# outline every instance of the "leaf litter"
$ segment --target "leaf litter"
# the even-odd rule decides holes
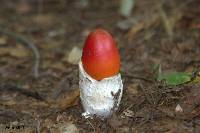
[[[118,24],[125,22],[119,13],[119,2],[113,0],[108,2],[92,1],[88,1],[88,5],[80,7],[72,2],[56,1],[57,2],[44,0],[40,3],[29,1],[26,3],[15,1],[9,2],[3,1],[4,4],[9,6],[12,10],[8,10],[6,6],[1,8],[0,12],[2,13],[1,27],[6,27],[12,32],[24,37],[28,43],[33,41],[40,54],[40,61],[35,70],[40,74],[36,78],[30,75],[36,58],[31,58],[32,51],[26,49],[27,45],[21,45],[22,42],[16,42],[15,37],[5,34],[1,32],[0,41],[0,79],[1,83],[0,96],[0,120],[3,126],[14,121],[24,124],[28,131],[49,132],[53,131],[60,132],[67,128],[82,132],[178,132],[200,132],[199,115],[199,72],[193,69],[200,65],[199,46],[199,41],[200,33],[198,29],[199,15],[198,0],[191,0],[186,2],[180,1],[162,1],[159,11],[155,1],[134,1],[134,8],[127,19],[132,21],[126,26],[122,25],[121,30]],[[84,39],[82,33],[86,31],[94,29],[96,27],[102,27],[110,31],[116,39],[119,45],[121,57],[122,71],[122,75],[125,91],[118,111],[110,118],[103,120],[96,118],[89,120],[84,119],[81,115],[83,111],[79,98],[78,79],[78,67],[75,65],[80,57],[80,52],[72,52],[75,47],[79,48],[78,44],[83,44]],[[161,64],[164,73],[155,73],[152,69],[151,64]],[[181,106],[183,113],[176,112],[176,106],[179,111]],[[70,50],[72,57],[76,59],[69,60]],[[59,32],[48,35],[51,31]],[[160,74],[157,81],[156,74]],[[19,10],[20,6],[25,9]],[[168,73],[170,70],[175,72]],[[62,117],[57,117],[61,114]],[[163,13],[165,17],[161,16]]]

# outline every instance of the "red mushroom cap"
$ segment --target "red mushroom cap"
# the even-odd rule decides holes
[[[120,58],[118,50],[115,42],[110,34],[106,31],[102,29],[96,29],[96,30],[90,33],[85,42],[82,55],[82,62],[84,70],[93,78],[97,80],[102,80],[103,78],[107,78],[115,75],[119,73],[120,65]]]

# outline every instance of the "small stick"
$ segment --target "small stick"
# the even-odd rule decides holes
[[[18,41],[27,46],[33,51],[35,58],[35,62],[33,68],[33,74],[35,78],[38,78],[39,76],[39,70],[40,58],[40,54],[37,48],[33,42],[31,42],[25,38],[23,36],[19,35],[18,34],[8,30],[4,29],[0,27],[0,33],[2,33],[6,35],[16,39],[16,41]]]
[[[37,133],[40,133],[40,122],[41,124],[40,120],[37,120],[37,128],[36,126]]]
[[[174,33],[173,30],[173,26],[172,26],[168,17],[163,9],[161,4],[158,4],[158,10],[160,14],[160,16],[164,24],[165,29],[169,37],[173,37]]]
[[[92,123],[91,123],[89,119],[86,119],[91,127],[92,127],[94,133],[96,132],[96,131]]]
[[[162,0],[158,0],[156,6],[157,4],[157,8],[160,14],[161,19],[163,22],[165,30],[169,37],[173,37],[174,33],[173,29],[176,22],[182,18],[183,14],[181,10],[185,7],[190,3],[194,1],[192,0],[188,0],[184,2],[183,2],[177,7],[175,7],[177,8],[173,10],[173,14],[176,14],[174,15],[173,15],[169,17],[168,17],[166,13],[162,7],[163,6],[163,2]]]

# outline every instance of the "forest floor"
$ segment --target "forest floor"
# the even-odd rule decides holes
[[[41,2],[30,0],[29,4],[16,1],[4,1],[0,6],[0,97],[0,132],[11,132],[30,133],[34,132],[49,133],[58,133],[65,130],[73,132],[81,132],[85,133],[94,132],[108,132],[127,133],[132,132],[139,133],[143,132],[148,133],[200,133],[200,83],[191,84],[185,83],[177,85],[169,85],[162,81],[157,81],[157,73],[174,71],[179,72],[188,72],[199,75],[200,57],[200,1],[196,0],[166,0],[162,4],[153,0],[143,1],[137,0],[131,16],[127,18],[120,16],[119,11],[119,4],[116,0],[104,1],[90,1],[88,5],[84,5],[74,1],[64,1],[44,0]],[[97,118],[91,119],[86,119],[80,114],[84,111],[80,102],[78,80],[78,69],[77,60],[80,56],[84,42],[89,32],[96,28],[103,28],[110,32],[116,40],[120,51],[121,59],[121,71],[124,87],[123,97],[118,111],[110,118],[103,120]]]

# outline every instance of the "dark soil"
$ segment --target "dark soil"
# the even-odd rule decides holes
[[[131,16],[127,18],[120,16],[119,11],[119,2],[116,0],[89,0],[88,5],[82,5],[79,0],[41,0],[36,1],[32,0],[23,0],[9,1],[3,0],[0,6],[0,97],[0,132],[12,131],[12,129],[2,130],[7,126],[25,125],[19,132],[37,132],[48,133],[60,132],[60,128],[68,123],[75,126],[79,131],[84,133],[93,132],[146,133],[196,133],[200,132],[200,84],[184,84],[176,86],[169,86],[162,82],[156,81],[156,75],[159,68],[166,72],[168,71],[195,72],[199,69],[200,63],[200,0],[163,0],[161,7],[161,1],[147,0],[149,1],[136,0]],[[117,42],[121,57],[121,72],[124,85],[123,97],[118,111],[112,117],[105,120],[101,120],[97,118],[91,119],[86,119],[80,115],[83,111],[79,98],[78,73],[78,65],[69,63],[66,57],[75,46],[81,49],[85,39],[89,32],[97,28],[103,28],[110,32]],[[124,20],[129,22],[133,20],[132,24],[124,24]],[[18,131],[13,129],[13,132]]]

